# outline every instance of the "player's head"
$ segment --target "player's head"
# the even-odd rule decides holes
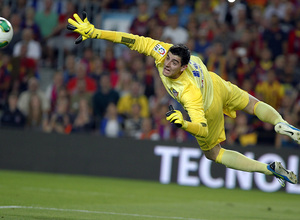
[[[172,78],[178,78],[185,69],[186,69],[190,59],[190,52],[186,45],[180,44],[176,44],[178,45],[173,45],[169,50],[167,54],[167,56],[164,62],[164,67],[163,72],[164,76]]]

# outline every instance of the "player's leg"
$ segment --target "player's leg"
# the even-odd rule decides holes
[[[297,181],[297,176],[291,171],[285,169],[280,162],[274,162],[270,164],[267,164],[251,159],[236,151],[229,150],[222,148],[219,144],[207,151],[203,151],[206,157],[211,160],[224,165],[229,168],[249,172],[259,172],[268,175],[273,175],[279,179],[282,186],[286,185],[283,180],[287,181],[296,185]]]
[[[300,144],[300,130],[291,125],[287,123],[275,109],[271,106],[263,102],[258,100],[254,97],[250,95],[249,96],[249,102],[247,106],[242,110],[248,113],[256,115],[261,121],[270,123],[274,125],[275,125],[275,131],[278,133],[286,135],[290,137],[298,143]]]
[[[273,175],[273,173],[269,170],[268,169],[268,164],[263,163],[252,159],[247,157],[240,153],[236,151],[228,150],[221,147],[220,144],[218,144],[210,150],[206,151],[203,151],[206,157],[207,158],[221,164],[225,165],[226,167],[238,170],[250,172],[258,172],[263,173],[267,175]]]

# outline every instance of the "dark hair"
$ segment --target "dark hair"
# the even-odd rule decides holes
[[[180,57],[181,59],[181,66],[187,65],[189,63],[190,57],[190,52],[187,46],[182,44],[175,44],[177,45],[173,45],[169,50],[169,52],[170,52],[175,55]]]

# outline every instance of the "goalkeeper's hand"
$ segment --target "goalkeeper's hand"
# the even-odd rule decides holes
[[[173,106],[171,104],[169,107],[170,112],[169,110],[166,114],[166,119],[172,123],[174,123],[177,127],[185,129],[187,126],[187,122],[184,120],[181,112],[177,110],[174,110]]]
[[[99,38],[101,33],[102,32],[97,31],[97,33],[95,33],[95,29],[94,25],[89,22],[87,18],[87,14],[84,10],[82,13],[83,20],[76,13],[72,16],[76,19],[74,20],[70,18],[69,17],[68,22],[67,29],[78,33],[81,35],[75,40],[75,44],[78,44],[85,40],[89,38]]]

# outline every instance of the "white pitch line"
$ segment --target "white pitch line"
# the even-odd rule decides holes
[[[112,215],[131,216],[138,217],[153,218],[158,219],[156,218],[167,219],[186,220],[206,220],[204,219],[187,218],[179,217],[175,217],[161,216],[143,215],[139,214],[121,213],[111,212],[93,211],[86,210],[68,209],[51,208],[43,207],[24,206],[0,206],[0,209],[32,209],[45,210],[56,211],[75,212],[86,213],[103,214]]]

